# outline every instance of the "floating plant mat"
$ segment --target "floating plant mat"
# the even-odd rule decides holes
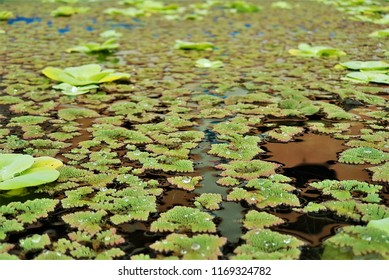
[[[64,164],[52,172],[60,175],[25,188],[0,190],[0,259],[331,259],[338,255],[345,259],[389,259],[382,245],[388,240],[387,220],[389,216],[389,133],[388,88],[372,79],[359,84],[343,79],[353,69],[338,66],[357,61],[385,65],[389,64],[387,37],[382,23],[387,19],[387,9],[373,13],[368,3],[360,9],[334,6],[315,1],[290,0],[281,5],[272,5],[272,1],[120,1],[73,1],[65,9],[60,1],[18,1],[4,0],[0,12],[0,129],[0,154],[24,155],[15,163],[0,163],[0,184],[24,176],[22,159],[48,157],[58,159]],[[387,66],[372,70],[376,75],[387,76]],[[361,10],[371,11],[365,15],[359,14]],[[388,1],[378,1],[383,8]]]

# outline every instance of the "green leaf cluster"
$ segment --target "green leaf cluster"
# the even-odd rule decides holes
[[[150,247],[155,250],[162,253],[170,253],[173,255],[185,260],[216,260],[222,255],[221,248],[227,241],[227,239],[223,237],[219,237],[215,235],[203,234],[196,235],[192,237],[189,237],[184,234],[180,234],[172,233],[167,236],[164,240],[153,243]]]
[[[158,219],[151,224],[150,230],[153,232],[172,232],[176,231],[185,232],[187,231],[192,232],[216,232],[216,225],[212,221],[213,217],[209,214],[201,211],[197,209],[184,206],[175,206],[175,207],[162,214]]]
[[[232,257],[232,259],[239,260],[258,260],[262,259],[271,260],[275,260],[298,259],[300,255],[299,247],[303,245],[304,243],[295,237],[278,233],[267,229],[260,230],[251,230],[241,237],[245,240],[245,244],[239,246],[233,251],[236,255]]]

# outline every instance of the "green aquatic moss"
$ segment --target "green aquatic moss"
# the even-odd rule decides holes
[[[220,205],[219,205],[222,201],[222,197],[220,194],[210,193],[203,193],[198,197],[196,198],[194,203],[196,207],[201,208],[201,207],[208,210],[216,210],[220,209]]]
[[[389,160],[389,154],[380,150],[374,148],[368,147],[362,147],[360,148],[354,148],[348,149],[342,152],[339,156],[339,161],[343,163],[356,164],[363,164],[365,163],[378,164],[385,161]]]
[[[221,174],[222,176],[226,176],[235,178],[239,178],[248,180],[260,177],[263,177],[275,174],[275,170],[281,166],[275,163],[259,160],[243,161],[239,161],[231,161],[230,163],[217,165],[216,168],[224,170]]]
[[[290,235],[281,234],[267,229],[261,230],[251,230],[241,237],[245,240],[245,244],[239,246],[233,251],[236,255],[230,258],[237,260],[247,260],[264,259],[268,260],[270,259],[274,260],[281,259],[283,260],[288,259],[298,259],[300,254],[299,247],[303,245],[304,243],[298,239]]]
[[[170,253],[177,256],[181,259],[188,260],[217,260],[219,256],[222,256],[221,248],[228,240],[224,237],[219,237],[215,235],[201,234],[189,237],[184,234],[179,234],[173,233],[169,235],[165,239],[161,241],[157,241],[149,247],[161,253]]]
[[[150,229],[153,232],[172,232],[178,230],[178,231],[205,232],[216,232],[216,226],[212,221],[213,217],[207,213],[203,212],[198,209],[182,206],[176,206],[166,212],[161,214],[160,218],[153,222]]]

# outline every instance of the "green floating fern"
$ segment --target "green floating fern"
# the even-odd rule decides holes
[[[190,191],[192,191],[194,190],[196,185],[202,180],[202,177],[200,176],[196,176],[192,177],[188,176],[177,176],[175,177],[171,177],[167,178],[168,182],[173,185],[174,185],[178,188]]]
[[[300,255],[300,250],[297,248],[305,244],[303,242],[293,236],[281,234],[267,229],[261,230],[252,230],[248,232],[242,237],[247,243],[237,247],[234,251],[236,255],[232,257],[232,259],[241,260],[251,260],[258,259],[275,260],[298,259]]]
[[[369,222],[367,226],[351,226],[342,228],[342,231],[338,232],[335,236],[331,237],[324,242],[324,251],[321,259],[339,260],[342,259],[348,260],[352,259],[365,260],[369,259],[376,260],[389,260],[389,218]]]
[[[259,208],[272,207],[276,207],[280,205],[296,206],[300,206],[300,203],[298,197],[290,192],[296,189],[292,185],[282,182],[290,180],[288,177],[280,175],[274,175],[273,178],[265,179],[255,179],[251,180],[246,184],[245,189],[241,188],[235,188],[227,195],[227,200],[232,201],[237,201],[244,200],[250,204],[255,204]]]
[[[270,227],[276,225],[284,223],[284,221],[276,216],[269,214],[265,212],[259,212],[255,210],[250,210],[245,216],[243,223],[244,227],[250,230],[258,230],[262,229],[266,227]]]
[[[198,209],[182,206],[176,206],[166,212],[161,214],[160,218],[152,223],[150,230],[153,232],[172,232],[177,230],[181,231],[198,232],[216,232],[216,226],[212,221],[213,217],[207,213],[202,212]]]
[[[222,201],[222,197],[220,194],[212,193],[203,193],[198,197],[196,198],[194,203],[196,207],[200,208],[202,207],[208,210],[216,210],[220,209],[220,205],[219,205]]]
[[[294,136],[298,135],[304,132],[304,128],[303,127],[285,126],[281,126],[277,128],[269,131],[267,133],[268,136],[280,142],[288,142],[292,140]]]
[[[216,168],[224,170],[221,174],[221,176],[226,176],[235,178],[239,178],[243,179],[248,180],[260,177],[263,177],[275,174],[275,169],[279,168],[281,165],[276,163],[268,162],[260,160],[252,160],[250,161],[232,161],[228,164],[221,164],[216,166]]]
[[[106,211],[101,210],[96,212],[90,211],[81,211],[68,214],[62,216],[62,219],[72,227],[74,227],[80,230],[85,231],[92,235],[97,233],[101,231],[101,226],[103,217],[107,215]]]
[[[173,255],[185,260],[217,260],[219,256],[223,255],[220,248],[228,241],[225,237],[219,237],[214,235],[202,234],[189,237],[183,234],[176,234],[174,233],[167,236],[164,240],[153,243],[150,247],[151,248],[159,252],[166,253],[172,253]]]
[[[29,251],[42,250],[51,243],[49,236],[46,234],[41,235],[37,234],[34,234],[33,236],[23,239],[19,241],[20,246],[22,247],[24,251],[28,252]]]
[[[353,148],[343,151],[340,155],[339,162],[351,164],[363,164],[367,163],[374,164],[378,164],[385,161],[389,160],[389,153],[387,153],[377,149],[368,147],[363,147],[359,148]]]
[[[259,137],[255,136],[243,136],[239,134],[232,134],[228,135],[219,136],[220,139],[229,141],[229,144],[212,144],[211,149],[208,153],[214,155],[230,159],[241,160],[250,160],[254,158],[258,153],[262,153],[264,152],[260,147],[259,149],[258,143],[262,141]]]
[[[330,195],[334,198],[340,200],[347,200],[353,198],[353,193],[360,194],[365,194],[365,197],[360,198],[362,201],[371,202],[379,202],[380,200],[378,194],[382,187],[383,186],[377,185],[369,184],[365,182],[361,182],[356,180],[345,180],[341,181],[333,180],[323,180],[325,181],[311,183],[310,186],[314,188],[322,190],[323,194]]]
[[[368,168],[367,169],[373,172],[373,176],[372,177],[373,181],[382,182],[389,182],[389,162],[386,163],[382,165]]]

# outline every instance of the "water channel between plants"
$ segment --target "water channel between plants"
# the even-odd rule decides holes
[[[388,2],[366,3],[357,9],[353,1],[299,1],[149,1],[16,1],[6,0],[0,2],[0,154],[22,154],[34,157],[50,157],[62,161],[57,179],[26,188],[2,187],[25,171],[6,177],[8,163],[0,162],[0,259],[373,259],[389,259],[389,112],[388,108],[389,90],[388,38],[368,35],[386,26],[378,21],[388,19]],[[353,72],[345,67],[349,61],[379,61],[380,68]],[[330,54],[322,56],[302,49],[303,44],[323,47]],[[373,82],[357,83],[350,80],[367,76]],[[70,77],[65,72],[72,69],[82,74]]]

